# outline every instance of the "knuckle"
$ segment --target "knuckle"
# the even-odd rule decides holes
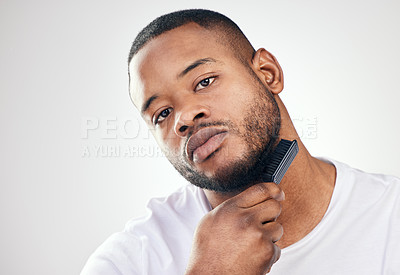
[[[273,227],[273,241],[275,242],[279,240],[280,240],[283,235],[283,227],[280,223],[274,222]]]
[[[277,184],[269,182],[267,183],[263,182],[265,183],[261,183],[254,186],[256,192],[257,192],[263,197],[279,198],[281,195],[281,189]]]
[[[252,227],[249,233],[249,236],[251,236],[252,244],[257,247],[262,248],[263,245],[265,241],[265,235],[263,231],[256,228]]]
[[[227,218],[228,217],[232,216],[226,213],[227,212],[225,208],[218,208],[220,207],[216,208],[211,211],[204,216],[201,221],[202,224],[205,224],[210,227],[218,224],[226,222]]]
[[[280,198],[282,194],[282,191],[280,187],[276,184],[271,184],[269,187],[269,189],[271,197],[276,198]]]
[[[269,195],[270,192],[269,191],[270,189],[268,185],[270,183],[261,183],[254,186],[255,191],[262,195],[262,196]]]
[[[219,211],[223,211],[225,210],[236,206],[236,202],[235,198],[230,198],[232,199],[229,199],[223,202],[215,208],[214,209],[214,210]]]
[[[274,257],[275,253],[275,245],[271,242],[267,242],[265,246],[265,252],[264,252],[267,257],[270,258]]]
[[[214,218],[215,220],[215,212],[210,212],[208,213],[202,217],[198,225],[198,227],[208,227],[211,223],[212,225]]]
[[[279,240],[283,235],[284,231],[283,226],[279,223],[277,223],[277,228],[276,231],[277,229],[279,236]]]
[[[263,242],[265,238],[265,236],[264,232],[260,231],[262,230],[257,230],[255,233],[255,238],[259,241]]]
[[[270,182],[267,183],[263,182],[265,183],[261,183],[255,186],[257,192],[258,192],[263,196],[265,197],[266,196],[279,200],[283,200],[285,196],[284,195],[283,191],[280,186],[274,183]]]
[[[232,200],[228,200],[222,203],[212,210],[212,212],[215,212],[215,215],[218,216],[229,216],[237,211],[236,201]]]
[[[238,225],[240,229],[246,229],[251,226],[254,222],[254,217],[253,215],[245,214],[239,219],[238,220]]]
[[[272,199],[268,201],[268,207],[269,209],[274,215],[279,216],[281,212],[282,208],[281,202],[280,204],[278,201]]]

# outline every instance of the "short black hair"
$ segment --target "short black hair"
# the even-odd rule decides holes
[[[203,9],[190,9],[188,10],[182,10],[163,15],[155,19],[142,30],[139,33],[132,44],[128,59],[128,66],[134,55],[149,42],[149,41],[166,32],[189,23],[195,23],[206,29],[216,29],[221,31],[221,38],[231,46],[236,56],[244,63],[244,51],[250,51],[252,56],[255,51],[248,39],[246,37],[237,25],[229,18],[217,12]]]

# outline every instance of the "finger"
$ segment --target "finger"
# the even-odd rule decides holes
[[[251,211],[257,221],[257,222],[262,223],[270,222],[271,221],[275,221],[277,217],[281,214],[282,207],[281,203],[274,199],[269,199],[254,206],[250,208],[246,209],[246,211]]]
[[[273,254],[270,261],[268,261],[268,263],[266,267],[265,268],[265,272],[266,274],[270,272],[273,265],[275,263],[279,260],[281,254],[281,250],[280,247],[275,244],[272,244]]]
[[[265,233],[265,238],[273,243],[274,243],[280,240],[283,235],[283,228],[281,224],[276,222],[270,222],[263,225],[263,229]]]
[[[248,208],[258,204],[269,199],[274,199],[281,202],[284,198],[284,194],[282,190],[279,186],[274,183],[259,183],[250,187],[234,197],[228,200],[227,202],[235,204],[238,207],[244,208]]]
[[[274,243],[275,250],[274,259],[274,263],[278,261],[281,255],[281,251],[280,247],[275,244]]]

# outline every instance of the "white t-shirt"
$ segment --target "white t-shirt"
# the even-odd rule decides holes
[[[335,161],[329,161],[336,166],[336,183],[329,207],[322,220],[308,235],[298,242],[282,250],[281,258],[273,265],[270,274],[319,274],[361,275],[374,274],[400,274],[400,179],[394,177],[376,174],[369,174]],[[151,199],[148,205],[149,214],[144,217],[131,220],[127,224],[123,232],[116,233],[109,238],[93,253],[82,271],[81,275],[89,275],[184,274],[190,253],[194,231],[199,221],[211,208],[203,190],[188,184],[164,199]]]

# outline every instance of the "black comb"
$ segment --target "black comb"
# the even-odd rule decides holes
[[[283,139],[279,143],[276,148],[272,153],[270,158],[268,160],[266,168],[262,177],[263,182],[273,182],[279,184],[298,152],[298,145],[296,140],[291,141]]]

